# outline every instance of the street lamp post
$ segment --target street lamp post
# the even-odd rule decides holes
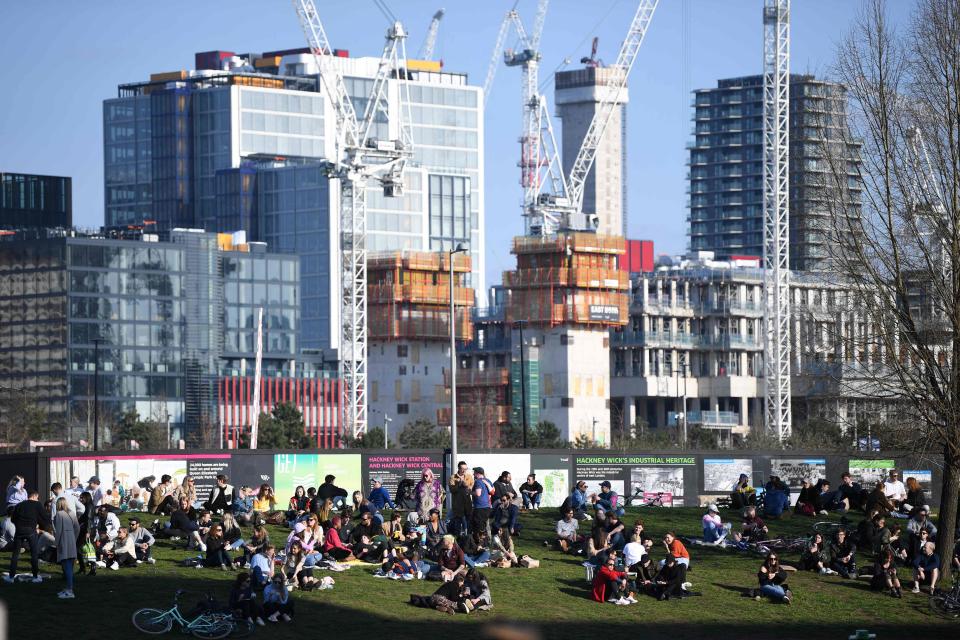
[[[386,413],[384,415],[384,449],[388,449],[388,424],[392,421]]]
[[[456,389],[456,374],[457,370],[456,347],[455,293],[454,272],[454,256],[459,253],[464,253],[468,250],[461,243],[457,243],[455,247],[448,251],[449,265],[449,277],[450,305],[449,313],[450,319],[450,364],[451,368],[450,387],[451,433],[451,439],[452,465],[456,465],[458,457],[457,434]]]
[[[514,324],[518,329],[519,333],[520,347],[520,364],[521,400],[521,411],[523,435],[523,447],[525,450],[528,446],[528,409],[526,395],[525,364],[523,329],[524,321],[518,321]]]
[[[94,392],[94,418],[93,441],[93,450],[97,452],[99,441],[99,348],[102,340],[98,338],[93,340],[95,349]]]

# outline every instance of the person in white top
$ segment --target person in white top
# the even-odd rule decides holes
[[[654,573],[650,557],[639,533],[633,533],[629,542],[625,545],[623,550],[625,571],[630,572],[636,572],[638,581],[645,584],[652,580]]]
[[[902,502],[906,499],[907,495],[906,489],[904,483],[900,481],[896,470],[890,469],[888,478],[884,483],[884,495],[893,502],[895,506],[899,507]]]

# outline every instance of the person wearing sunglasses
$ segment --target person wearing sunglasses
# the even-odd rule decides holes
[[[769,598],[772,602],[790,604],[793,595],[786,582],[787,576],[775,552],[769,552],[766,557],[758,572],[759,592],[755,597],[758,601],[762,596]]]

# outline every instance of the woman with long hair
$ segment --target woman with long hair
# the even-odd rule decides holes
[[[19,475],[14,475],[8,484],[5,503],[6,510],[9,515],[17,504],[24,501],[28,498],[24,477]]]
[[[319,505],[316,511],[317,518],[321,526],[325,527],[329,527],[334,511],[334,507],[333,500],[329,498],[325,498]]]
[[[275,508],[277,503],[273,488],[268,484],[264,483],[260,487],[258,492],[253,501],[253,511],[260,516],[254,520],[256,521],[264,520],[275,517],[279,513]]]
[[[880,591],[887,589],[890,596],[896,598],[902,598],[901,586],[897,574],[897,568],[892,549],[885,546],[877,555],[874,565],[874,570],[871,582],[871,588],[876,591]]]
[[[186,496],[189,506],[193,507],[197,500],[197,496],[194,479],[189,474],[183,477],[182,484],[173,491],[174,504],[180,504],[180,499]]]
[[[916,478],[911,476],[906,479],[907,496],[903,506],[904,508],[909,507],[907,510],[911,511],[923,507],[926,503],[925,493]]]
[[[258,524],[254,526],[250,540],[242,545],[243,553],[243,563],[245,568],[249,568],[251,558],[258,553],[263,552],[270,543],[268,531],[263,525]]]
[[[234,569],[231,558],[227,550],[227,543],[224,537],[223,525],[216,523],[211,526],[205,540],[206,548],[206,557],[203,565],[211,568],[219,566],[224,571],[230,570]]]
[[[300,485],[295,488],[294,494],[290,499],[288,503],[288,509],[286,513],[286,518],[291,527],[297,521],[307,512],[309,505],[309,500],[304,486]]]
[[[339,515],[334,515],[331,519],[330,527],[325,530],[325,539],[322,548],[324,554],[337,561],[344,561],[353,559],[352,549],[341,540],[340,533],[341,519]]]
[[[228,512],[222,516],[221,522],[223,529],[223,534],[229,550],[240,549],[244,543],[242,536],[242,529],[232,514]]]
[[[786,582],[787,576],[775,552],[771,551],[767,555],[758,572],[759,594],[755,597],[759,600],[762,595],[774,602],[789,604],[793,595]]]

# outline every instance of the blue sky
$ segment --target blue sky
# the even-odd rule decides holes
[[[0,170],[73,176],[75,223],[89,228],[101,225],[103,217],[101,100],[115,96],[117,84],[146,79],[150,73],[192,67],[194,52],[207,50],[260,51],[303,46],[303,38],[290,3],[285,0],[250,0],[134,2],[123,0],[24,2],[8,0],[0,3],[0,23],[5,25],[0,47]],[[690,89],[713,86],[718,78],[759,73],[761,61],[761,0],[661,0],[631,77],[628,116],[629,237],[654,239],[657,252],[677,253],[685,248],[686,180],[686,144],[690,139]],[[522,232],[517,162],[520,119],[518,69],[500,68],[489,100],[486,133],[486,214],[488,283],[500,282],[500,272],[513,266],[509,238]],[[482,84],[500,21],[514,0],[387,0],[411,33],[410,52],[418,50],[433,12],[442,5],[447,9],[435,50],[448,70],[468,73],[473,83]],[[595,34],[600,37],[600,57],[612,63],[636,6],[634,0],[552,0],[542,41],[544,80],[567,57],[576,68]],[[828,75],[837,43],[862,5],[855,0],[793,0],[792,71]],[[379,55],[387,22],[371,0],[315,0],[333,47],[350,49],[352,55]],[[906,0],[891,1],[892,21],[902,24],[914,4]],[[532,21],[536,0],[520,0],[519,8],[527,23]],[[688,18],[684,29],[684,4]]]

